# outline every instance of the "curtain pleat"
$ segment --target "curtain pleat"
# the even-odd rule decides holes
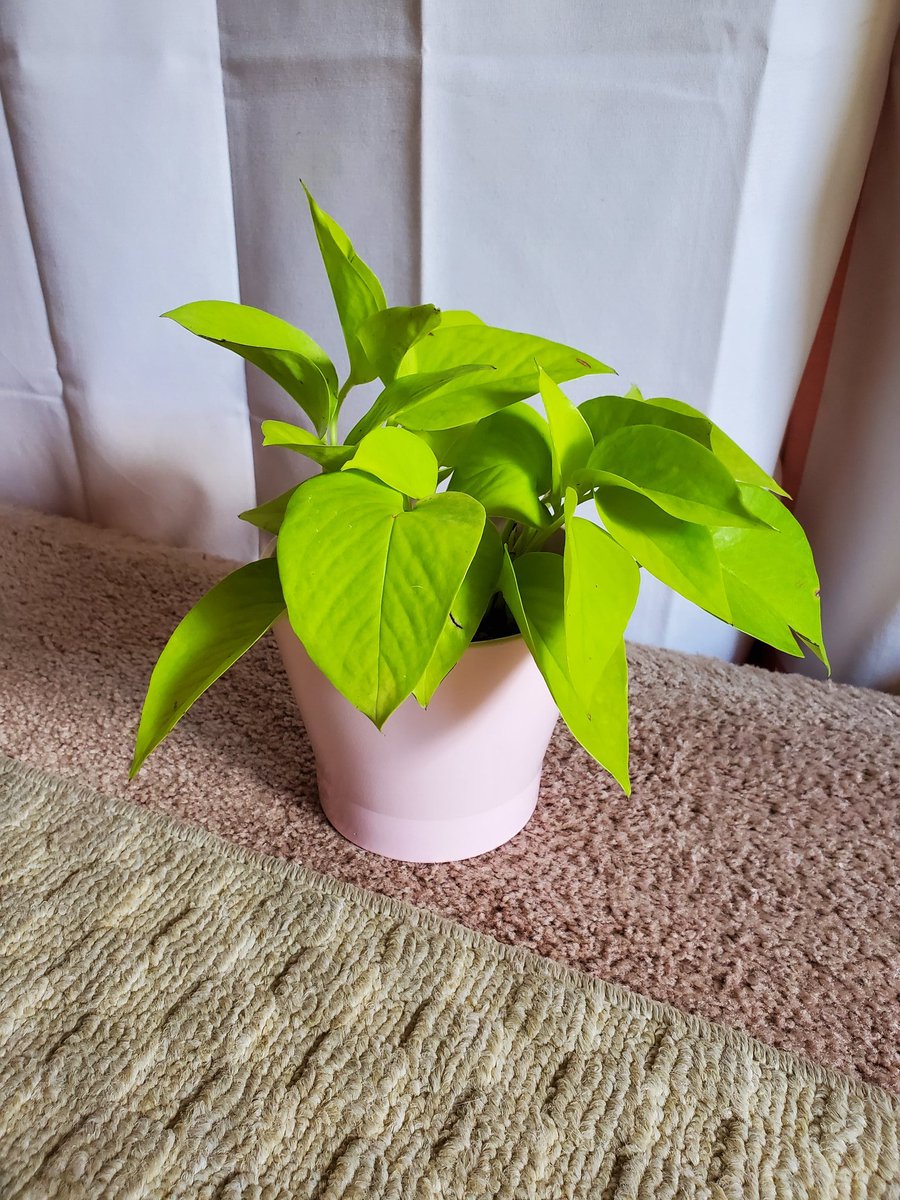
[[[71,425],[48,323],[42,285],[5,112],[5,104],[0,104],[0,209],[5,217],[0,223],[0,406],[4,430],[0,437],[0,500],[54,511],[83,519],[87,514],[82,478],[75,455]],[[0,71],[0,103],[4,98]]]
[[[44,441],[48,456],[64,454],[65,438],[71,439],[84,497],[83,516],[165,541],[236,555],[252,554],[254,535],[233,514],[254,501],[244,369],[238,360],[197,342],[157,315],[191,298],[237,297],[237,272],[216,10],[213,0],[186,5],[176,0],[124,9],[112,0],[97,0],[66,6],[46,0],[4,6],[0,83],[15,162],[46,308],[16,343],[25,356],[36,356],[48,327],[69,428],[51,434],[36,399],[20,409],[14,436],[20,447]]]
[[[335,6],[307,0],[248,6],[240,0],[219,0],[221,43],[231,158],[236,235],[242,302],[272,311],[309,331],[344,369],[346,362],[342,337],[299,180],[303,178],[319,200],[349,231],[361,253],[383,279],[390,303],[418,303],[419,158],[419,0],[383,5],[354,0]],[[270,379],[253,369],[248,372],[248,392],[254,428],[257,478],[261,500],[281,492],[311,471],[308,462],[287,450],[260,452],[259,422],[266,417],[305,423],[303,413]],[[348,415],[362,407],[355,393],[346,406]]]

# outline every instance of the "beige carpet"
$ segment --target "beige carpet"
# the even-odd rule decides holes
[[[886,1198],[897,1193],[900,1100],[726,1030],[454,926],[433,916],[272,859],[261,860],[199,831],[0,758],[0,1194],[72,1200],[273,1197],[391,1200],[634,1197]]]
[[[897,968],[900,699],[636,647],[631,654],[635,794],[625,800],[560,727],[548,757],[542,800],[529,828],[509,845],[479,860],[449,866],[410,866],[373,858],[347,844],[325,824],[316,805],[311,760],[274,647],[268,638],[200,703],[129,788],[125,778],[142,694],[153,659],[186,607],[226,569],[224,564],[60,520],[10,512],[0,524],[0,749],[31,763],[82,776],[94,785],[200,824],[241,845],[297,860],[341,879],[417,903],[475,928],[693,1012],[744,1029],[770,1044],[899,1091]]]

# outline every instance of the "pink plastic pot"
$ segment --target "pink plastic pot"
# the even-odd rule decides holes
[[[508,841],[526,825],[534,810],[538,795],[542,762],[559,712],[521,637],[472,644],[439,688],[426,711],[410,697],[390,717],[381,732],[331,685],[309,658],[285,617],[273,629],[315,754],[321,806],[330,823],[352,843],[387,857],[413,862],[457,861],[484,853]]]

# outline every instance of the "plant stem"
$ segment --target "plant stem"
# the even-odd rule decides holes
[[[338,445],[338,415],[343,402],[347,395],[354,385],[352,381],[352,373],[344,382],[338,393],[334,410],[330,420],[329,420],[326,433],[326,440],[329,445]]]
[[[539,550],[544,544],[564,523],[564,514],[559,514],[548,526],[534,530],[519,540],[516,550],[519,554]]]

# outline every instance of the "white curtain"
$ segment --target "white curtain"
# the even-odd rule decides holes
[[[898,20],[897,0],[625,0],[519,0],[515,3],[317,0],[166,0],[126,7],[112,0],[0,0],[0,93],[6,123],[0,133],[0,497],[239,557],[252,556],[256,541],[233,514],[287,486],[301,468],[289,451],[259,450],[258,425],[263,416],[297,417],[293,404],[259,373],[155,317],[167,308],[199,298],[237,299],[274,311],[311,331],[337,355],[341,339],[297,180],[301,175],[385,281],[390,302],[469,307],[493,323],[545,333],[589,350],[619,368],[621,379],[572,387],[577,398],[638,383],[649,394],[675,395],[704,409],[768,468],[774,468],[786,421],[862,184],[884,96]],[[637,639],[729,656],[739,648],[734,633],[647,579],[630,632]],[[873,406],[887,402],[888,382],[871,392]]]

